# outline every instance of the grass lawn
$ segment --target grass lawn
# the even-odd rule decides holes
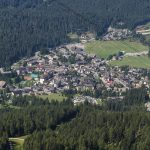
[[[30,86],[34,85],[35,82],[32,80],[30,81],[22,81],[21,80],[20,85],[22,88],[27,87],[32,87]]]
[[[23,150],[23,146],[25,138],[27,138],[27,136],[21,136],[23,137],[13,138],[9,138],[9,141],[12,142],[13,148],[13,150]]]
[[[121,41],[96,41],[88,43],[87,43],[85,47],[86,47],[86,51],[91,54],[95,54],[103,58],[107,58],[110,54],[111,55],[118,53],[119,51],[123,51],[131,53],[137,52],[144,51],[148,50],[148,48],[149,47],[145,46],[139,42],[131,42],[128,40],[125,40]]]
[[[74,39],[78,39],[80,37],[75,33],[70,33],[68,34],[69,38]]]
[[[79,36],[75,33],[69,33],[68,35],[69,39],[73,42],[78,42],[79,40]]]
[[[39,95],[40,98],[44,99],[44,100],[48,98],[49,101],[53,100],[62,101],[67,98],[60,93],[50,93],[52,94],[44,95]]]
[[[138,56],[140,57],[136,56],[138,57],[126,57],[121,61],[112,61],[110,64],[114,66],[123,66],[127,65],[132,67],[141,68],[150,68],[150,58],[149,58],[146,56]]]

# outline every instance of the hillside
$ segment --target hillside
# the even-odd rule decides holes
[[[67,34],[71,32],[77,32],[79,33],[87,31],[92,31],[96,32],[98,37],[104,33],[106,28],[111,24],[118,26],[118,22],[123,22],[124,27],[132,28],[138,24],[146,22],[150,19],[150,0],[145,1],[135,0],[129,1],[117,0],[113,1],[107,0],[96,0],[91,2],[90,0],[75,0],[77,1],[69,0],[58,0],[54,1],[46,0],[47,1],[39,0],[25,0],[27,1],[19,0],[0,0],[0,51],[0,66],[7,66],[14,62],[22,57],[32,55],[35,51],[40,49],[44,47],[53,47],[62,43],[65,43],[69,41]]]
[[[0,149],[5,150],[9,149],[12,145],[13,149],[34,150],[50,150],[63,150],[67,149],[72,150],[98,150],[102,149],[107,150],[130,150],[134,149],[141,150],[149,150],[149,146],[150,140],[149,136],[150,129],[149,131],[150,116],[149,112],[145,112],[144,103],[150,100],[145,89],[141,88],[139,89],[134,89],[127,92],[125,98],[121,101],[103,101],[101,105],[94,106],[88,103],[88,102],[83,105],[74,106],[71,100],[60,102],[54,102],[44,101],[35,97],[22,97],[22,104],[16,103],[16,106],[20,105],[20,109],[0,109],[1,116],[0,125],[1,123],[0,130],[3,132],[0,132]]]

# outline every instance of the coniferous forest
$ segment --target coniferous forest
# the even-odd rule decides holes
[[[53,47],[60,44],[65,43],[69,41],[67,34],[71,32],[77,32],[79,33],[87,31],[91,31],[96,33],[97,37],[100,37],[105,31],[108,26],[117,24],[117,22],[125,22],[124,27],[133,28],[137,25],[145,22],[149,21],[150,17],[150,0],[143,1],[139,0],[112,0],[114,1],[106,0],[96,0],[92,1],[88,0],[0,0],[0,57],[0,66],[8,66],[20,58],[26,56],[31,56],[35,51],[45,47]]]

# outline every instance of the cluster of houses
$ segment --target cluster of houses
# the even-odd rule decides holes
[[[83,33],[85,34],[81,34],[80,38],[79,38],[81,43],[83,44],[89,42],[96,40],[95,39],[95,35],[91,33]]]
[[[112,88],[116,91],[119,91],[119,93],[124,92],[128,89],[133,88],[139,88],[143,86],[146,86],[149,90],[150,81],[147,75],[145,75],[143,69],[139,69],[129,68],[125,70],[118,67],[113,67],[109,72],[109,74],[103,76],[102,74],[101,79],[106,87],[109,88],[111,87]]]
[[[150,35],[150,27],[149,26],[141,25],[142,26],[138,26],[135,30],[136,30],[136,34],[141,34],[145,36]]]
[[[89,90],[93,90],[97,87],[95,86],[100,86],[99,84],[95,84],[95,80],[98,80],[100,75],[100,70],[104,70],[106,64],[104,60],[102,60],[94,55],[90,55],[85,52],[82,44],[71,44],[67,45],[61,46],[55,49],[49,50],[49,54],[43,56],[39,54],[31,58],[22,60],[22,62],[15,64],[12,66],[12,70],[17,72],[18,75],[23,77],[23,81],[21,82],[29,82],[33,83],[29,87],[10,89],[14,92],[22,91],[25,95],[28,91],[29,94],[33,93],[36,94],[48,93],[59,92],[72,88],[77,90],[78,91]]]
[[[149,89],[150,82],[147,76],[143,73],[142,69],[133,69],[129,68],[126,70],[124,70],[119,67],[111,67],[107,64],[108,61],[100,58],[95,55],[87,54],[84,48],[83,44],[74,43],[76,44],[71,44],[60,46],[54,49],[49,49],[49,54],[45,55],[41,55],[39,51],[36,55],[30,58],[24,58],[19,63],[13,64],[11,68],[13,72],[15,71],[22,80],[19,84],[15,85],[8,85],[9,90],[13,95],[22,94],[26,95],[27,94],[32,95],[30,94],[38,95],[54,93],[55,92],[60,93],[66,90],[73,89],[79,92],[84,91],[105,90],[114,92],[118,94],[118,97],[121,97],[124,92],[130,88],[138,88],[144,85]],[[78,97],[72,100],[75,104],[87,100],[92,103],[96,105],[96,99],[91,99],[88,97]],[[0,80],[0,88],[6,87],[6,82]]]
[[[119,29],[113,28],[110,26],[107,31],[106,35],[104,35],[102,39],[106,41],[113,40],[118,40],[125,39],[131,36],[132,32],[128,29]]]
[[[77,96],[72,99],[72,100],[75,106],[76,105],[83,103],[84,104],[86,102],[90,103],[94,105],[97,105],[98,104],[98,100],[95,98],[93,98],[89,96]]]

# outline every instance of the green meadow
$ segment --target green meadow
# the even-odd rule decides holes
[[[117,66],[125,66],[126,65],[131,67],[140,68],[150,68],[150,58],[146,56],[138,56],[136,57],[124,57],[123,60],[119,61],[118,60],[116,61],[112,61],[111,60],[110,65]]]
[[[45,94],[37,96],[45,100],[48,99],[50,101],[55,100],[60,101],[62,101],[67,98],[60,93],[52,93],[50,94]]]
[[[118,53],[119,51],[123,51],[131,53],[145,51],[149,49],[147,48],[149,47],[145,46],[139,42],[135,41],[125,40],[121,40],[123,41],[97,41],[91,42],[86,44],[85,47],[86,51],[91,54],[95,54],[103,58],[107,58],[110,54],[111,55]]]

